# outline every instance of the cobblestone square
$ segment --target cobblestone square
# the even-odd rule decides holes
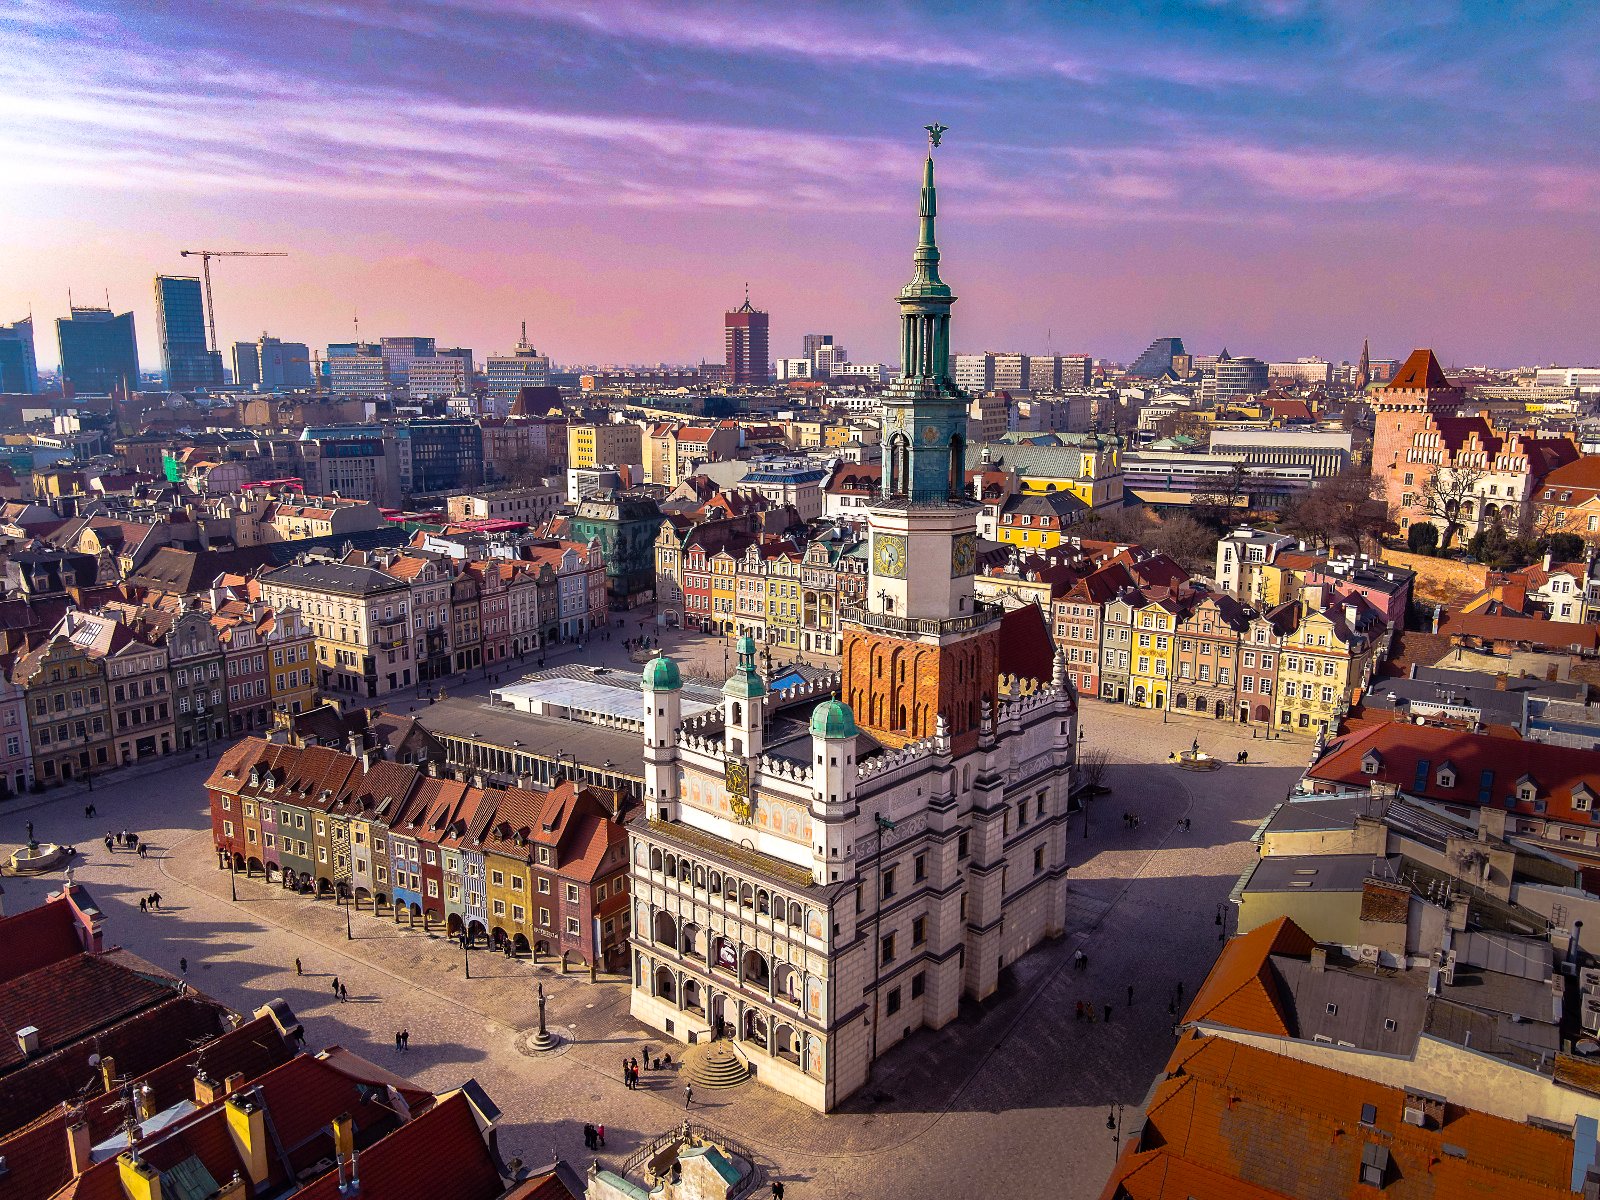
[[[1248,839],[1256,824],[1293,783],[1307,758],[1309,743],[1253,740],[1237,729],[1090,702],[1084,706],[1085,747],[1109,752],[1108,794],[1092,802],[1086,838],[1082,818],[1073,818],[1068,935],[1007,968],[999,994],[937,1033],[916,1033],[838,1115],[821,1117],[755,1082],[694,1096],[695,1118],[747,1144],[797,1196],[927,1196],[973,1189],[1082,1197],[1096,1194],[1115,1157],[1107,1113],[1121,1103],[1125,1131],[1172,1044],[1170,1000],[1179,982],[1191,997],[1218,950],[1218,908],[1253,855]],[[21,843],[29,819],[40,839],[74,843],[83,852],[75,873],[107,914],[108,939],[175,973],[183,956],[193,985],[243,1011],[281,995],[305,1023],[309,1048],[339,1043],[439,1090],[475,1075],[504,1111],[501,1148],[532,1163],[557,1155],[583,1165],[582,1122],[605,1123],[609,1166],[682,1117],[684,1093],[675,1071],[647,1072],[638,1092],[622,1086],[621,1060],[661,1043],[629,1018],[627,984],[473,951],[467,964],[459,947],[390,918],[292,894],[258,879],[234,879],[216,869],[201,785],[211,763],[192,761],[137,778],[101,781],[93,793],[59,792],[20,801],[0,815],[0,852]],[[525,1035],[537,1024],[534,981],[543,980],[561,1048],[542,1057],[527,1052]],[[39,903],[61,880],[58,875],[5,879],[7,912]],[[1165,761],[1194,738],[1229,764],[1212,774],[1182,772]],[[102,836],[127,827],[150,843],[150,857],[104,851]],[[714,658],[719,638],[672,636],[697,658]],[[584,660],[623,662],[617,632]],[[1111,1015],[1092,1024],[1073,1018],[1079,1000]],[[141,915],[138,900],[154,890],[162,894],[162,912]],[[491,683],[477,680],[451,694],[481,694]],[[394,1033],[410,1031],[410,1051],[396,1050]],[[1070,956],[1082,947],[1088,969],[1073,971]],[[335,976],[349,988],[347,1004],[333,996]],[[1250,752],[1250,766],[1232,765],[1241,748]]]

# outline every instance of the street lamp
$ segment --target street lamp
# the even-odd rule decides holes
[[[228,853],[228,859],[230,879],[230,896],[232,901],[237,902],[236,881],[236,872],[235,859],[231,851]]]
[[[1119,1155],[1122,1123],[1124,1105],[1118,1102],[1108,1113],[1106,1124],[1107,1129],[1113,1133],[1114,1153]]]
[[[350,907],[347,903],[345,907],[346,923],[346,933],[347,941],[353,941],[353,933],[351,924]]]
[[[469,936],[466,927],[463,927],[461,935],[461,945],[463,952],[464,977],[470,980],[470,957],[468,951],[468,942]]]

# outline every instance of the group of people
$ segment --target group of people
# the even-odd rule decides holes
[[[586,1123],[583,1128],[585,1144],[589,1150],[594,1151],[605,1147],[605,1128],[604,1124],[595,1125]]]
[[[331,987],[336,999],[340,1002],[346,1002],[348,998],[348,994],[346,986],[335,975],[331,982]]]
[[[622,1066],[625,1086],[631,1090],[638,1089],[641,1070],[639,1059],[635,1057],[624,1057]],[[671,1069],[673,1064],[670,1052],[651,1058],[649,1045],[642,1047],[645,1068],[658,1070]]]
[[[137,834],[125,829],[119,833],[106,832],[103,840],[107,850],[114,853],[118,847],[135,851],[141,858],[147,857],[147,846]]]
[[[139,901],[141,912],[161,911],[161,897],[159,892],[152,892]]]
[[[1125,811],[1122,816],[1126,829],[1135,830],[1139,827],[1140,821],[1140,817],[1136,814]]]
[[[394,1036],[396,1049],[403,1052],[409,1049],[409,1029],[403,1029],[395,1032]]]

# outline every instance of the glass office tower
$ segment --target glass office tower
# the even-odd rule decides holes
[[[221,357],[208,349],[204,306],[200,279],[196,277],[156,276],[155,291],[163,367],[167,388],[177,391],[220,385],[223,381]]]

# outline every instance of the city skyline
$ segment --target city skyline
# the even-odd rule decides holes
[[[12,267],[0,289],[0,322],[34,314],[39,365],[55,366],[53,319],[65,314],[67,289],[136,314],[142,366],[159,367],[151,279],[186,271],[179,248],[285,249],[291,258],[218,263],[215,283],[219,345],[270,334],[319,346],[362,335],[421,333],[489,355],[510,352],[520,320],[554,362],[718,361],[721,317],[743,293],[772,314],[772,356],[795,353],[807,329],[833,328],[862,362],[896,357],[875,312],[898,287],[918,128],[933,118],[953,126],[942,178],[960,206],[943,237],[964,286],[962,350],[1082,351],[1127,362],[1155,336],[1179,334],[1194,351],[1354,359],[1365,336],[1380,356],[1432,344],[1446,363],[1528,364],[1595,357],[1583,316],[1547,301],[1570,285],[1571,263],[1594,260],[1600,172],[1582,165],[1600,71],[1567,51],[1596,32],[1593,11],[1551,5],[1537,22],[1484,9],[1323,7],[1283,0],[1181,7],[1116,18],[1017,7],[971,15],[922,9],[668,7],[638,0],[593,10],[559,0],[413,7],[402,13],[291,0],[224,15],[26,0],[0,12],[0,141],[11,164],[0,198],[14,218]]]

